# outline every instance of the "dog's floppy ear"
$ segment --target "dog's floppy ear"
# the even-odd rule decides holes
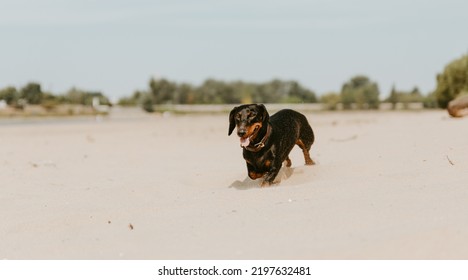
[[[234,107],[231,111],[229,117],[229,126],[228,137],[232,133],[234,129],[236,124],[235,123],[235,113],[236,113],[238,108],[236,107]]]
[[[269,115],[266,108],[263,104],[258,104],[260,105],[256,105],[260,108],[260,113],[262,116],[262,120],[264,123],[268,123],[269,121]]]

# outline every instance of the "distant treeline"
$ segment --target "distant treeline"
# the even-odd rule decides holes
[[[31,82],[27,84],[23,87],[18,89],[14,87],[7,87],[0,90],[0,100],[4,100],[9,106],[21,109],[27,105],[40,105],[48,109],[52,109],[58,105],[63,104],[92,105],[93,99],[97,97],[101,104],[106,105],[110,105],[109,99],[100,92],[87,91],[76,88],[72,88],[64,94],[55,94],[42,91],[40,84]]]
[[[296,81],[287,81],[276,79],[268,82],[258,83],[239,81],[229,82],[212,79],[207,80],[198,87],[187,83],[179,83],[165,79],[151,79],[147,90],[133,92],[132,96],[119,99],[118,104],[124,106],[141,106],[145,111],[152,112],[159,104],[228,104],[251,103],[322,103],[328,110],[341,109],[378,109],[381,102],[391,103],[393,108],[406,108],[405,104],[418,103],[423,104],[425,108],[446,108],[448,103],[459,95],[468,94],[468,54],[447,64],[443,72],[437,75],[437,87],[432,93],[422,94],[417,87],[407,91],[398,89],[394,86],[386,99],[381,99],[378,85],[366,76],[360,75],[353,77],[342,85],[340,92],[330,92],[317,96],[315,92],[307,88]],[[39,83],[29,83],[22,88],[8,87],[0,90],[0,100],[4,100],[9,106],[21,109],[24,105],[35,104],[50,108],[60,104],[72,104],[91,105],[94,98],[99,98],[100,104],[110,105],[109,99],[100,92],[86,91],[74,88],[63,94],[57,95],[42,91]]]
[[[340,92],[329,92],[317,97],[315,92],[303,86],[296,81],[284,81],[276,79],[265,83],[249,83],[241,81],[229,82],[209,79],[199,86],[194,86],[190,84],[173,82],[166,79],[150,79],[148,90],[137,91],[130,97],[122,98],[118,103],[125,106],[134,105],[140,105],[147,111],[153,111],[155,105],[162,104],[220,104],[257,103],[323,103],[328,110],[341,109],[378,109],[381,102],[390,103],[393,108],[407,108],[410,103],[420,103],[426,108],[446,108],[449,101],[460,95],[468,94],[468,54],[451,62],[445,67],[443,72],[437,75],[437,86],[435,90],[427,94],[422,94],[416,86],[410,90],[401,90],[393,86],[387,98],[381,99],[378,85],[366,76],[360,75],[353,77],[342,85]]]
[[[380,98],[380,93],[377,83],[370,81],[366,76],[357,76],[352,78],[342,86],[341,92],[337,93],[333,92],[322,95],[319,101],[324,104],[327,109],[334,110],[338,108],[349,109],[378,109],[381,102],[390,103],[395,110],[398,104],[402,104],[405,109],[409,103],[422,103],[425,108],[433,108],[437,107],[436,101],[433,94],[425,95],[421,93],[417,87],[416,87],[409,91],[397,90],[395,86],[393,86],[388,97],[382,100]]]
[[[119,105],[130,106],[140,105],[147,111],[151,112],[158,104],[228,104],[251,103],[323,103],[327,109],[332,110],[340,108],[347,109],[378,109],[381,101],[379,89],[377,83],[371,81],[368,77],[360,75],[352,78],[342,86],[341,92],[331,92],[318,97],[315,92],[303,86],[296,81],[284,81],[276,79],[265,83],[248,83],[240,81],[228,82],[211,79],[207,80],[199,86],[195,86],[185,83],[178,83],[165,79],[150,79],[148,91],[137,91],[130,97],[119,99]],[[423,103],[425,107],[430,108],[436,107],[437,103],[433,95],[424,96],[416,87],[410,91],[398,90],[394,87],[388,98],[382,101],[394,104],[418,102]]]
[[[303,102],[310,103],[314,103],[318,101],[315,93],[294,81],[287,81],[275,80],[265,83],[250,83],[241,81],[229,82],[209,79],[199,86],[195,86],[185,83],[178,83],[164,79],[151,79],[149,83],[149,89],[146,91],[138,91],[128,98],[124,98],[119,101],[120,105],[140,105],[149,110],[152,105],[163,104],[227,104],[250,103],[298,103]]]

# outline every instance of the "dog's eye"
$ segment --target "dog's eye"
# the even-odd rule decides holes
[[[236,116],[236,119],[239,120],[241,119],[241,115],[239,112]]]
[[[252,118],[256,117],[257,113],[255,112],[251,112],[249,115],[250,118]]]

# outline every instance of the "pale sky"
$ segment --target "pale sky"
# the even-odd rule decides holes
[[[409,90],[417,85],[424,94],[435,89],[435,75],[442,71],[446,64],[468,52],[468,0],[389,0],[385,1],[367,0],[350,1],[340,0],[237,0],[233,1],[213,0],[188,1],[178,0],[0,0],[0,89],[9,85],[20,87],[31,81],[40,82],[44,90],[61,93],[74,86],[87,90],[96,90],[114,98],[131,95],[134,90],[147,88],[150,77],[162,77],[179,82],[187,82],[197,85],[209,77],[230,81],[240,79],[253,82],[264,82],[275,78],[296,80],[319,94],[331,91],[340,91],[342,84],[355,75],[363,74],[379,84],[382,97],[387,95],[393,83],[400,90]]]

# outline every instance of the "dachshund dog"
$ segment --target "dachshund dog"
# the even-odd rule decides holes
[[[314,141],[314,133],[305,116],[293,110],[285,109],[278,112],[270,117],[264,105],[262,104],[247,104],[232,108],[229,117],[229,128],[228,135],[231,135],[235,127],[237,127],[237,134],[240,138],[240,145],[243,150],[243,156],[247,164],[248,176],[253,180],[264,177],[261,187],[272,185],[285,160],[287,168],[291,166],[291,162],[289,155],[294,145],[298,145],[302,149],[306,165],[313,165],[314,161],[310,158],[309,151]]]

